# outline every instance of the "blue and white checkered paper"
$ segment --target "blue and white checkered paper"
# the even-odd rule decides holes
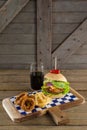
[[[58,98],[52,99],[52,101],[44,107],[42,108],[41,108],[37,106],[34,106],[36,107],[32,110],[33,111],[27,112],[22,109],[21,108],[19,105],[15,105],[14,102],[16,98],[16,96],[11,97],[10,100],[14,105],[16,109],[17,109],[20,114],[25,115],[36,112],[44,110],[52,107],[60,105],[71,102],[78,100],[78,98],[70,92],[62,98]],[[29,94],[35,94],[37,91],[33,91],[35,92],[30,93],[32,92],[29,92]],[[40,92],[41,92],[42,91],[40,91]],[[39,91],[38,91],[38,92],[39,92]]]

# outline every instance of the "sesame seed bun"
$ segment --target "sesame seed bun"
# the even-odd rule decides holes
[[[48,73],[43,77],[51,80],[62,81],[67,82],[67,80],[61,73],[57,74],[52,73]]]

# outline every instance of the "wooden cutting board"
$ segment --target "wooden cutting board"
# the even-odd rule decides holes
[[[85,101],[84,97],[79,94],[78,92],[71,88],[70,87],[70,91],[65,97],[61,98],[56,98],[52,100],[50,104],[46,105],[47,106],[43,108],[37,107],[30,112],[27,112],[21,109],[20,106],[16,106],[14,105],[15,97],[17,96],[15,96],[8,98],[3,99],[2,104],[5,110],[11,119],[11,120],[15,122],[19,122],[27,119],[28,118],[37,117],[42,115],[46,113],[47,112],[49,112],[57,126],[59,123],[62,124],[65,122],[67,122],[67,118],[68,119],[66,115],[62,110],[72,108],[70,107],[74,107],[84,103]],[[35,91],[34,93],[36,93]]]

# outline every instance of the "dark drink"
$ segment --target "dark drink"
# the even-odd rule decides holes
[[[43,72],[38,72],[40,71],[36,72],[31,72],[30,76],[31,84],[31,88],[35,90],[40,90],[42,85],[43,85],[43,81],[44,77]]]

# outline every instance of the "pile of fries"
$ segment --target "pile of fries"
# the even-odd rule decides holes
[[[49,103],[50,103],[51,100],[52,99],[46,96],[41,92],[37,93],[35,95],[35,102],[36,106],[43,107],[47,105]]]

